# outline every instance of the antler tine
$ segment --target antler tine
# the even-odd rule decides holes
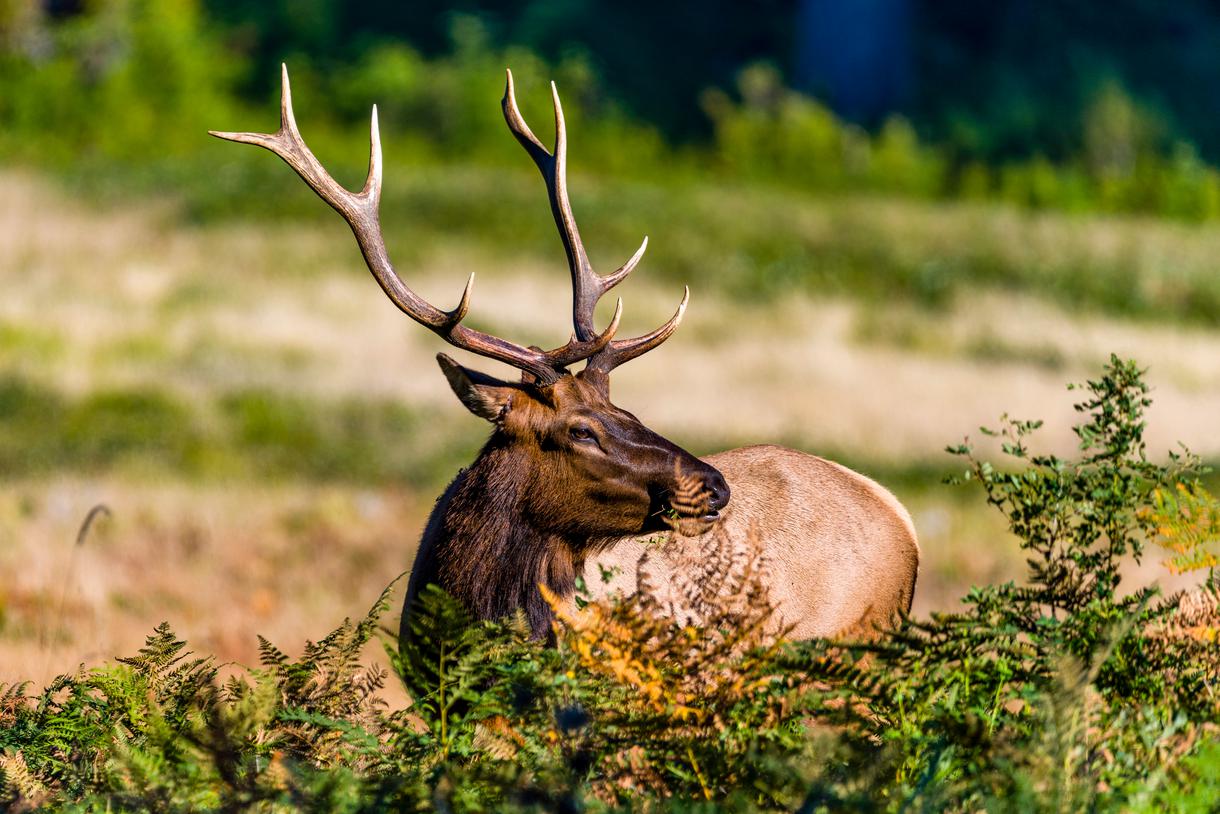
[[[685,287],[683,297],[674,315],[664,324],[650,333],[631,339],[611,341],[606,347],[589,358],[587,368],[607,374],[616,367],[657,347],[667,340],[676,331],[682,320],[689,301],[689,287]]]
[[[648,245],[647,236],[629,260],[609,275],[600,276],[593,271],[582,243],[568,197],[566,175],[567,135],[562,107],[555,83],[551,83],[556,132],[554,153],[548,151],[525,122],[517,104],[512,73],[508,69],[505,94],[502,104],[508,126],[538,167],[547,185],[553,214],[567,254],[573,285],[573,317],[575,335],[569,345],[548,353],[552,358],[576,361],[570,349],[577,340],[605,341],[602,347],[588,357],[587,369],[608,373],[614,368],[658,346],[672,335],[682,320],[689,297],[688,287],[675,314],[664,325],[645,335],[627,340],[609,340],[616,329],[621,315],[621,299],[609,329],[595,339],[594,309],[601,296],[623,280],[637,267]]]
[[[622,299],[618,298],[616,308],[609,324],[603,332],[589,342],[581,342],[575,334],[563,347],[547,352],[547,356],[557,367],[566,367],[579,361],[590,358],[608,347],[618,329],[623,309]],[[594,348],[591,353],[588,348]]]
[[[552,169],[552,155],[535,135],[521,114],[515,98],[515,88],[511,69],[506,69],[506,87],[505,96],[502,100],[502,107],[510,130],[526,150],[539,168],[545,179],[549,182]]]
[[[640,246],[632,256],[621,266],[613,272],[601,278],[607,291],[616,285],[624,279],[634,270],[641,260],[648,246],[648,237],[645,235]]]
[[[290,82],[286,65],[282,65],[281,120],[279,130],[272,134],[208,131],[211,135],[227,140],[260,146],[276,154],[298,173],[312,190],[356,227],[352,219],[365,220],[370,213],[375,217],[380,195],[382,171],[382,156],[376,107],[373,108],[370,132],[370,157],[368,177],[361,193],[352,193],[341,186],[332,178],[305,143],[296,124],[292,103]]]
[[[552,211],[567,257],[573,285],[573,323],[577,340],[591,341],[598,336],[594,324],[595,307],[602,296],[626,277],[637,265],[647,244],[647,240],[630,260],[610,275],[602,276],[595,273],[588,259],[571,206],[568,193],[566,173],[567,140],[565,120],[561,101],[555,83],[551,83],[552,99],[555,118],[555,151],[548,151],[524,120],[517,103],[512,73],[509,69],[506,73],[506,89],[502,105],[508,127],[536,164],[546,183]]]
[[[256,145],[269,150],[286,162],[316,194],[339,213],[350,226],[368,266],[380,286],[396,307],[458,348],[501,361],[531,373],[543,384],[555,383],[562,374],[562,367],[585,358],[609,346],[618,323],[617,314],[609,329],[600,335],[578,336],[559,352],[543,353],[459,324],[467,313],[474,276],[470,276],[458,305],[451,311],[440,310],[420,297],[401,281],[389,260],[381,230],[379,210],[383,165],[376,106],[371,115],[369,172],[362,191],[354,194],[336,182],[305,143],[295,122],[287,67],[282,65],[281,120],[279,129],[273,134],[208,131],[214,136],[231,141]],[[534,156],[533,147],[548,155],[517,113],[522,128],[513,130]]]

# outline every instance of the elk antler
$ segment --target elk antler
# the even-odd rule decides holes
[[[369,170],[365,185],[359,193],[350,192],[332,178],[305,143],[297,127],[292,107],[290,84],[286,65],[282,68],[281,124],[274,134],[220,132],[209,131],[211,135],[227,140],[260,146],[274,153],[292,167],[314,192],[339,213],[351,227],[368,267],[383,290],[396,307],[458,348],[501,361],[534,375],[541,385],[552,384],[562,376],[565,367],[609,348],[621,315],[621,300],[607,329],[600,334],[578,328],[577,335],[563,347],[549,352],[524,347],[460,324],[467,312],[474,278],[471,274],[457,306],[449,311],[438,309],[412,291],[398,276],[389,260],[381,230],[379,210],[383,166],[376,105],[372,110]]]
[[[566,130],[562,107],[555,83],[551,84],[556,129],[554,152],[548,151],[534,134],[520,113],[515,97],[513,77],[509,69],[502,106],[509,128],[540,170],[547,187],[553,215],[566,252],[572,280],[574,337],[562,351],[576,343],[591,343],[599,338],[594,327],[594,310],[600,298],[629,275],[639,263],[647,247],[647,237],[629,260],[612,273],[601,277],[593,270],[583,246],[568,197],[566,173]],[[658,346],[671,336],[681,322],[689,297],[688,287],[677,310],[668,322],[648,334],[631,339],[610,341],[589,354],[586,368],[607,374],[617,366]],[[617,323],[621,310],[621,298],[612,323]]]

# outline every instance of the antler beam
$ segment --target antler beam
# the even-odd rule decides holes
[[[567,141],[564,114],[555,83],[550,83],[555,119],[555,144],[553,152],[547,150],[525,121],[516,103],[513,77],[510,69],[507,73],[505,94],[502,103],[505,118],[510,130],[536,164],[546,184],[553,214],[567,257],[572,280],[574,337],[572,342],[588,341],[597,335],[594,325],[594,310],[601,297],[628,276],[640,262],[648,244],[647,236],[631,258],[614,272],[604,276],[598,275],[589,262],[569,201],[566,174]],[[588,357],[587,368],[608,374],[613,368],[658,346],[672,335],[680,323],[689,299],[688,287],[678,309],[668,322],[648,334],[632,339],[611,341]],[[614,315],[617,322],[621,307],[621,299]]]
[[[397,308],[456,347],[503,362],[532,374],[544,385],[557,381],[565,367],[588,357],[608,345],[618,327],[621,306],[604,333],[577,338],[556,351],[546,352],[524,347],[460,324],[468,310],[474,277],[472,272],[456,308],[448,311],[437,308],[419,296],[402,281],[390,262],[383,238],[379,216],[383,164],[376,106],[372,110],[370,134],[370,155],[368,176],[362,190],[356,194],[339,185],[317,159],[301,136],[293,112],[290,83],[286,66],[282,67],[281,120],[279,129],[273,134],[208,131],[211,135],[230,141],[260,146],[279,156],[299,175],[314,192],[339,213],[350,226],[368,267],[382,289]]]
[[[613,273],[601,277],[592,270],[568,199],[566,173],[566,129],[560,100],[555,85],[551,85],[555,116],[556,137],[554,153],[547,150],[528,127],[516,104],[512,74],[509,70],[503,108],[508,126],[538,167],[546,183],[552,210],[568,258],[573,288],[573,337],[563,346],[550,351],[528,348],[460,324],[468,311],[474,277],[471,273],[457,306],[445,311],[424,300],[402,281],[388,258],[379,217],[383,164],[376,105],[371,115],[369,171],[362,191],[353,193],[337,183],[307,146],[295,122],[287,67],[282,65],[281,121],[279,129],[271,134],[208,131],[218,138],[263,147],[281,158],[350,225],[366,263],[379,285],[397,308],[456,347],[506,363],[530,374],[542,385],[554,384],[573,363],[587,359],[587,369],[607,373],[613,368],[652,349],[668,339],[682,319],[689,296],[688,288],[674,316],[657,330],[634,339],[614,340],[623,310],[620,298],[608,327],[599,333],[594,328],[594,310],[601,297],[635,270],[647,246],[647,237],[632,257]]]

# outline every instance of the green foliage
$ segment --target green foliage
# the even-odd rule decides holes
[[[1151,0],[1041,4],[1034,13],[1017,3],[986,4],[949,0],[932,3],[839,4],[824,7],[772,0],[718,7],[716,15],[701,15],[698,3],[643,4],[593,0],[572,3],[465,0],[460,13],[476,16],[494,45],[522,47],[554,59],[577,50],[612,83],[614,94],[642,119],[659,124],[672,139],[707,131],[697,100],[704,87],[728,87],[742,66],[759,59],[776,60],[786,75],[820,89],[867,120],[883,117],[897,104],[924,135],[965,161],[1003,162],[1042,153],[1057,162],[1081,152],[1084,140],[1082,120],[1096,110],[1099,93],[1121,81],[1140,99],[1133,109],[1156,117],[1158,124],[1148,135],[1160,142],[1194,141],[1213,162],[1220,153],[1220,140],[1208,93],[1216,81],[1215,47],[1220,35],[1220,15],[1211,4],[1196,2],[1168,4]],[[206,7],[257,63],[248,78],[253,93],[271,90],[279,60],[308,53],[325,71],[387,41],[407,43],[427,55],[442,53],[451,46],[455,4],[438,0],[416,0],[408,6],[388,0],[348,3],[337,0],[206,0]],[[1129,121],[1121,109],[1110,121],[1122,136]],[[887,77],[899,76],[904,88],[886,93]],[[833,69],[854,54],[856,71]]]
[[[435,587],[423,590],[401,647],[387,646],[391,665],[414,702],[395,711],[378,698],[387,673],[361,665],[389,592],[359,622],[348,621],[295,659],[264,640],[260,667],[222,682],[212,660],[192,658],[166,624],[156,630],[139,654],[114,665],[61,677],[37,697],[21,685],[0,690],[0,799],[65,811],[401,810],[501,811],[873,811],[1194,811],[1216,807],[1220,660],[1214,637],[1198,636],[1200,622],[1215,625],[1220,598],[1210,586],[1186,597],[1122,591],[1120,561],[1140,554],[1156,528],[1158,496],[1168,485],[1189,482],[1194,462],[1183,456],[1161,466],[1146,458],[1142,438],[1148,390],[1136,365],[1113,358],[1101,377],[1084,385],[1079,456],[1066,458],[1031,452],[1030,436],[1039,422],[1006,420],[997,436],[1013,469],[1003,469],[978,457],[968,444],[952,450],[969,462],[967,476],[1005,516],[1017,542],[1029,555],[1028,582],[975,587],[958,612],[900,621],[895,629],[869,641],[777,642],[772,608],[765,595],[765,551],[759,540],[721,541],[696,576],[676,582],[662,601],[643,578],[638,594],[569,611],[558,600],[554,647],[532,642],[522,619],[480,622]],[[674,616],[676,596],[699,606],[699,626]]]
[[[1160,490],[1193,476],[1194,461],[1172,455],[1167,466],[1146,459],[1142,436],[1148,388],[1135,364],[1112,358],[1104,376],[1085,385],[1088,396],[1075,407],[1088,418],[1076,427],[1081,456],[1072,460],[1030,453],[1028,437],[1042,422],[1006,420],[1001,432],[983,431],[1000,439],[1003,452],[1021,467],[1009,472],[977,458],[968,443],[949,449],[970,461],[964,480],[980,482],[988,501],[1004,514],[1020,546],[1028,553],[1029,583],[977,587],[964,599],[967,609],[923,621],[907,620],[878,650],[888,669],[879,694],[887,709],[871,706],[889,725],[877,733],[902,748],[904,766],[919,770],[948,749],[970,748],[954,756],[959,778],[981,783],[969,791],[981,804],[990,785],[1015,794],[1049,793],[1071,811],[1082,802],[1053,796],[1069,793],[1094,804],[1120,805],[1149,765],[1098,758],[1089,742],[1097,730],[1134,741],[1125,747],[1156,751],[1160,742],[1177,740],[1184,722],[1216,721],[1220,708],[1209,688],[1217,667],[1214,646],[1185,636],[1175,639],[1164,632],[1165,620],[1176,615],[1180,598],[1158,599],[1154,588],[1119,592],[1124,557],[1139,558],[1153,526],[1150,511]],[[1016,762],[1002,776],[991,776],[999,760]],[[946,744],[945,733],[959,733],[966,743]],[[1049,767],[1060,775],[1045,776],[1040,769]],[[1111,789],[1103,795],[1088,782]]]
[[[394,402],[350,399],[324,403],[265,391],[244,390],[221,395],[214,404],[190,402],[155,387],[102,391],[75,400],[21,378],[0,376],[0,471],[10,477],[60,470],[95,472],[134,469],[138,471],[172,471],[198,477],[271,477],[339,481],[397,480],[434,487],[443,482],[470,451],[469,444],[448,433],[438,433],[428,448],[420,447],[414,459],[403,460],[393,455],[394,441],[412,434],[429,417]]]
[[[705,93],[705,107],[714,124],[716,158],[733,176],[752,180],[775,181],[811,189],[826,190],[863,189],[927,197],[940,193],[944,178],[941,155],[921,144],[910,125],[899,117],[888,120],[874,139],[859,127],[843,123],[831,111],[814,100],[783,87],[778,71],[759,64],[743,70],[737,83],[742,102],[737,106],[720,90]]]
[[[601,78],[597,63],[573,54],[547,63],[529,51],[498,46],[482,23],[462,17],[455,22],[450,52],[425,56],[402,43],[381,39],[346,58],[316,61],[290,51],[298,118],[310,143],[339,180],[355,186],[365,173],[368,110],[378,103],[388,166],[382,208],[390,250],[404,269],[456,245],[502,260],[507,254],[554,262],[559,252],[536,172],[504,127],[499,107],[505,65],[514,67],[522,108],[542,139],[549,140],[547,79],[554,78],[563,94],[570,135],[574,203],[599,267],[616,266],[645,233],[654,235],[647,261],[654,273],[680,284],[693,281],[736,297],[773,299],[803,290],[819,296],[904,297],[933,308],[977,287],[1019,290],[1066,305],[1149,319],[1220,323],[1220,279],[1196,257],[1208,256],[1206,233],[1094,219],[1077,231],[1075,219],[1051,220],[978,205],[978,201],[1008,202],[1022,208],[1161,213],[1198,221],[1220,215],[1220,181],[1192,148],[1153,137],[1149,114],[1116,84],[1104,86],[1080,124],[1082,146],[1076,157],[1036,158],[1003,164],[961,163],[899,118],[871,133],[841,121],[820,103],[784,87],[777,72],[755,65],[740,74],[736,96],[711,89],[702,99],[714,126],[710,143],[668,144],[653,128],[629,116]],[[150,195],[177,203],[166,211],[191,221],[283,218],[325,221],[342,240],[334,215],[272,156],[208,139],[205,128],[264,129],[274,127],[274,96],[239,99],[235,79],[249,70],[247,55],[224,50],[206,18],[187,0],[110,0],[61,19],[34,9],[0,36],[0,159],[50,169],[93,199]],[[14,328],[0,331],[0,357],[59,354],[58,339]],[[187,286],[176,306],[209,293]],[[1168,251],[1184,240],[1198,251]],[[973,203],[944,205],[946,196]],[[914,200],[884,202],[882,195]]]
[[[1199,745],[1197,751],[1185,758],[1176,768],[1177,782],[1168,784],[1154,795],[1150,796],[1133,810],[1153,812],[1172,812],[1176,814],[1186,814],[1190,812],[1213,811],[1220,805],[1220,739],[1213,737]]]
[[[436,752],[442,760],[454,755],[469,756],[476,751],[477,723],[495,716],[503,699],[489,688],[502,685],[495,679],[505,677],[505,662],[512,663],[510,683],[515,683],[514,691],[523,692],[535,660],[528,655],[529,628],[520,619],[492,633],[486,625],[477,623],[466,610],[433,585],[425,586],[418,600],[420,611],[412,616],[409,626],[410,633],[396,650],[388,648],[390,658],[412,701],[412,711],[425,724],[415,741],[415,748]]]
[[[1220,217],[1220,172],[1202,162],[1193,146],[1183,141],[1164,149],[1155,134],[1159,120],[1143,109],[1116,83],[1103,84],[1082,116],[1079,153],[1054,163],[1042,155],[989,166],[970,162],[955,171],[946,151],[922,140],[903,117],[890,117],[874,135],[841,120],[815,100],[784,87],[778,71],[759,64],[743,70],[738,79],[739,105],[718,89],[704,94],[705,107],[714,125],[714,159],[731,177],[821,191],[871,191],[925,198],[948,197],[998,200],[1025,208],[1158,214],[1197,222]]]
[[[505,137],[497,104],[505,65],[513,67],[523,91],[555,79],[565,95],[568,124],[582,145],[571,155],[575,166],[622,178],[686,180],[711,176],[727,181],[781,185],[806,193],[881,192],[921,198],[985,198],[1037,209],[1152,213],[1197,221],[1220,217],[1220,172],[1203,161],[1190,141],[1168,135],[1163,119],[1116,80],[1095,82],[1066,126],[1075,128],[1070,149],[1035,150],[984,165],[959,136],[930,142],[905,118],[890,116],[871,133],[839,118],[821,103],[786,87],[779,70],[756,63],[738,70],[736,101],[712,82],[699,98],[711,126],[711,142],[671,142],[629,112],[601,76],[603,63],[570,49],[549,62],[527,48],[497,43],[494,24],[479,16],[449,16],[449,45],[424,56],[402,39],[369,35],[338,53],[327,40],[343,12],[325,4],[312,6],[314,14],[278,7],[239,26],[240,12],[190,0],[107,0],[86,4],[80,13],[56,15],[22,2],[0,12],[0,156],[57,169],[97,193],[182,193],[196,212],[229,212],[234,193],[250,198],[237,214],[248,215],[266,196],[267,166],[247,156],[220,160],[203,132],[254,115],[239,90],[258,64],[258,87],[275,79],[267,50],[246,53],[249,35],[291,41],[275,48],[294,67],[300,105],[309,111],[311,140],[341,177],[360,173],[369,106],[379,104],[390,162],[415,165],[432,162],[520,166],[518,147]],[[548,113],[537,94],[522,93],[521,103],[541,133]],[[209,13],[234,26],[226,31]]]
[[[195,0],[102,0],[87,5],[87,12],[56,21],[32,3],[28,14],[13,14],[0,47],[0,82],[6,90],[0,98],[0,125],[6,150],[44,161],[77,161],[91,153],[113,160],[194,152],[208,123],[230,110],[231,64],[210,32]]]

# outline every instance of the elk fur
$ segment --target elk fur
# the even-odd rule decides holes
[[[831,461],[772,444],[729,450],[704,459],[723,473],[733,495],[718,524],[731,540],[745,540],[754,528],[767,561],[769,592],[780,626],[789,629],[790,638],[873,635],[910,610],[919,564],[919,545],[909,513],[889,491],[867,477]],[[687,540],[678,535],[645,535],[624,539],[589,561],[584,578],[595,596],[636,590],[637,563],[647,554],[650,583],[657,587],[678,582],[673,570],[702,548],[714,547],[717,528]],[[608,582],[602,579],[603,570],[614,575]]]

